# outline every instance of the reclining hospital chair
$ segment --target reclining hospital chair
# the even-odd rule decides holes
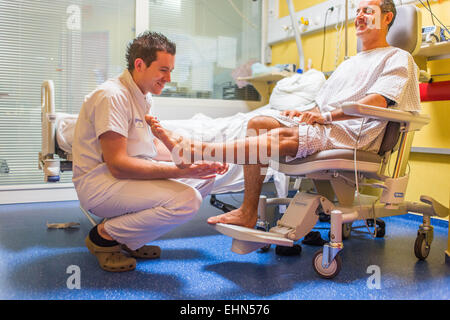
[[[233,225],[219,224],[215,225],[216,230],[233,238],[231,250],[236,253],[246,254],[270,244],[289,247],[310,232],[317,223],[320,211],[330,216],[330,241],[313,255],[313,268],[321,277],[331,279],[341,271],[342,261],[339,253],[343,248],[343,233],[351,231],[351,225],[353,221],[371,219],[376,222],[377,218],[406,214],[410,212],[423,214],[423,223],[419,228],[414,246],[415,255],[420,261],[427,258],[433,238],[433,231],[430,216],[446,217],[450,210],[429,196],[420,196],[421,203],[404,201],[408,180],[407,165],[414,133],[430,122],[429,115],[419,115],[397,110],[359,104],[354,102],[349,102],[342,105],[344,114],[388,121],[383,140],[378,154],[353,149],[339,149],[322,151],[307,157],[287,163],[282,161],[276,164],[280,171],[291,177],[311,179],[315,187],[315,192],[304,192],[299,190],[293,198],[267,199],[261,196],[258,211],[259,219],[263,218],[266,205],[289,204],[288,208],[280,220],[267,232]],[[421,45],[421,20],[420,12],[413,4],[397,8],[397,17],[389,33],[388,41],[392,46],[396,46],[415,54]],[[359,189],[363,186],[375,190],[381,190],[381,195],[361,194]],[[387,175],[390,159],[395,157],[393,174]]]

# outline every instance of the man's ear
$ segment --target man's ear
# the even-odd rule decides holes
[[[143,69],[147,67],[145,63],[142,58],[137,58],[136,60],[135,58],[134,64],[135,70],[139,71],[139,72],[143,70]]]
[[[394,16],[393,12],[387,12],[385,16],[385,19],[388,26],[393,20]]]

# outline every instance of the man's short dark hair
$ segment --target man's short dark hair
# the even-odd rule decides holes
[[[130,72],[134,70],[134,63],[137,58],[141,58],[145,63],[147,67],[154,61],[156,60],[158,51],[163,51],[173,55],[177,54],[176,53],[176,45],[160,33],[147,31],[137,37],[128,45],[126,53],[126,57],[128,66],[127,67]]]
[[[396,17],[396,8],[395,4],[393,0],[381,0],[380,9],[381,7],[381,12],[384,13],[392,12],[393,13],[393,17],[391,22],[390,22],[388,26],[388,31],[392,25],[393,24]]]

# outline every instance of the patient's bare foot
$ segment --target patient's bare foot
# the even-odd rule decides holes
[[[165,146],[170,150],[168,151],[172,151],[175,146],[181,142],[182,138],[183,137],[177,137],[168,130],[163,128],[160,123],[156,118],[149,115],[145,115],[145,119],[148,124],[150,125],[151,129],[152,132],[155,137],[162,141]]]
[[[243,211],[241,207],[237,209],[217,216],[208,218],[207,222],[210,224],[222,223],[236,225],[245,227],[252,228],[256,225],[257,219],[257,213]]]

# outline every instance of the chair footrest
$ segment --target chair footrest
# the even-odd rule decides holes
[[[284,238],[283,235],[271,232],[267,232],[250,228],[240,226],[218,223],[214,226],[217,231],[223,234],[239,240],[255,242],[269,243],[274,244],[286,246],[292,246],[294,241]]]
[[[423,195],[420,198],[421,202],[431,205],[435,214],[436,215],[440,217],[445,217],[449,215],[450,213],[450,212],[449,208],[446,207],[431,197]]]

